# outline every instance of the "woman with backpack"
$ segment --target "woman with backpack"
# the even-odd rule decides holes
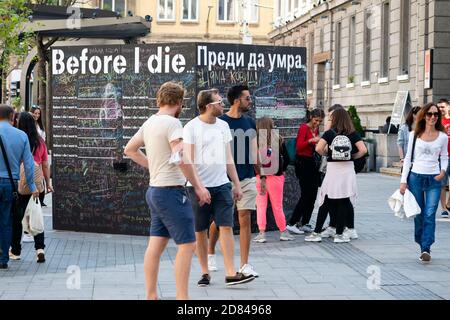
[[[415,230],[415,241],[419,244],[421,252],[419,259],[423,262],[429,262],[431,259],[431,246],[435,240],[435,232],[436,224],[435,219],[436,213],[439,203],[442,185],[441,181],[445,178],[448,161],[448,137],[444,127],[441,121],[442,116],[436,104],[430,103],[422,108],[417,115],[416,120],[416,126],[413,132],[410,133],[407,152],[404,160],[400,188],[400,193],[404,194],[407,188],[410,190],[421,209],[421,213],[414,218]]]
[[[319,127],[323,120],[325,115],[323,110],[319,109],[313,109],[308,116],[308,122],[301,125],[299,129],[296,141],[296,149],[295,172],[300,184],[301,191],[301,195],[288,224],[287,228],[291,233],[298,234],[303,234],[306,232],[311,232],[312,228],[309,224],[314,207],[315,202],[319,185],[319,166],[314,155],[315,147],[320,138],[319,133]]]
[[[258,154],[258,163],[256,167],[257,174],[256,178],[257,198],[256,196],[257,218],[257,222],[259,230],[259,234],[253,239],[254,242],[265,243],[266,214],[269,197],[273,213],[277,226],[280,231],[280,241],[289,241],[294,239],[286,229],[286,221],[283,209],[283,190],[285,178],[284,174],[289,163],[289,156],[282,137],[274,129],[274,123],[272,118],[264,117],[257,120]]]
[[[48,158],[46,145],[44,141],[40,136],[36,128],[35,121],[32,116],[27,112],[23,112],[19,114],[18,124],[18,128],[26,133],[28,137],[31,151],[35,162],[35,185],[41,193],[44,189],[42,181],[44,177],[47,188],[47,192],[53,192],[53,188],[50,181],[50,174],[48,164]],[[18,204],[20,214],[13,217],[12,240],[10,255],[10,260],[20,260],[21,251],[22,225],[22,220],[24,216],[26,208],[31,197],[31,194],[26,185],[25,177],[22,168],[21,170],[20,180],[18,184],[19,197]],[[41,233],[34,236],[34,240],[36,253],[36,258],[38,263],[45,262],[45,254],[44,250],[45,246],[44,241],[44,233]]]
[[[336,219],[336,234],[334,238],[335,243],[349,242],[350,240],[348,233],[344,234],[344,227],[352,228],[354,224],[354,212],[353,205],[357,195],[356,174],[353,160],[358,159],[365,156],[367,149],[361,138],[356,132],[350,117],[347,111],[343,109],[336,109],[330,116],[331,125],[329,130],[327,130],[317,144],[316,150],[319,154],[327,156],[327,171],[320,192],[320,206],[328,198],[329,209]]]

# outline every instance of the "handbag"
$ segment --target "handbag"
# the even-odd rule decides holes
[[[24,195],[29,195],[33,193],[29,190],[29,188],[26,179],[25,173],[24,166],[25,165],[21,164],[20,169],[20,179],[18,185],[18,190],[19,194]],[[34,181],[37,189],[39,193],[43,192],[44,191],[42,166],[34,162]]]
[[[319,171],[322,165],[323,158],[322,155],[321,155],[315,151],[313,153],[313,158],[315,166],[316,171]]]
[[[295,166],[296,154],[296,139],[292,138],[294,139],[286,139],[285,145],[286,147],[289,158],[289,165],[291,165]]]
[[[13,215],[18,214],[19,208],[18,199],[19,201],[19,195],[16,188],[16,185],[13,178],[9,162],[5,148],[3,143],[3,139],[0,135],[0,145],[5,163],[8,173],[12,189],[13,202],[11,212],[12,210]]]
[[[30,197],[28,204],[25,210],[24,217],[22,223],[23,230],[27,232],[33,236],[35,236],[43,232],[44,232],[44,223],[42,210],[39,198]]]

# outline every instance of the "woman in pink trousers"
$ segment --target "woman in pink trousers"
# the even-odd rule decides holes
[[[265,232],[266,228],[266,214],[269,197],[276,224],[280,231],[280,241],[289,241],[294,239],[286,229],[286,221],[283,209],[283,190],[285,178],[284,174],[289,163],[289,156],[282,138],[274,128],[274,123],[272,118],[264,117],[257,120],[258,152],[258,163],[256,167],[257,175],[256,180],[257,196],[256,200],[257,214],[257,222],[259,230],[259,234],[252,240],[255,242],[262,243],[266,242]]]

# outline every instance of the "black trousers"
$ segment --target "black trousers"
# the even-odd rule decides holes
[[[23,231],[22,226],[22,222],[25,212],[25,210],[32,195],[19,195],[18,206],[18,210],[13,216],[12,234],[11,251],[14,255],[21,255],[21,240]],[[45,248],[44,239],[44,232],[35,236],[34,237],[34,242],[36,250]]]
[[[299,180],[301,191],[301,195],[299,200],[290,219],[289,224],[293,225],[299,222],[303,225],[309,224],[313,210],[318,191],[319,173],[315,165],[314,159],[311,157],[297,157],[295,167],[296,176]]]
[[[340,235],[343,233],[345,225],[349,228],[354,228],[354,209],[349,197],[342,199],[328,199],[330,213],[334,215],[336,220],[336,234]]]

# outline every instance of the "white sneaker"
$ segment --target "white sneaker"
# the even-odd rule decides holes
[[[22,237],[22,242],[27,243],[34,242],[34,237],[27,233],[24,233]]]
[[[313,232],[314,233],[312,233],[308,236],[305,237],[305,241],[308,242],[321,242],[322,240],[321,234]]]
[[[286,230],[287,230],[292,233],[295,234],[300,235],[305,233],[305,232],[301,230],[295,225],[291,226],[292,225],[288,225],[286,226]]]
[[[334,243],[346,243],[350,242],[350,238],[344,234],[340,235],[336,235],[334,238]]]
[[[254,271],[253,267],[249,264],[245,264],[240,268],[239,272],[245,275],[246,276],[251,275],[255,277],[255,278],[260,276],[259,275],[256,271]]]
[[[21,259],[20,255],[14,255],[11,251],[10,249],[9,254],[9,259],[12,260],[16,260],[16,261]]]
[[[336,234],[336,229],[332,227],[328,227],[323,232],[322,231],[320,235],[323,239],[324,238],[334,237]]]
[[[351,239],[351,240],[356,239],[358,239],[358,235],[355,229],[353,229],[345,228],[344,233],[342,233]]]
[[[262,233],[260,232],[253,240],[253,242],[261,243],[265,243],[266,241],[266,239],[264,233]]]
[[[216,258],[215,254],[208,254],[208,270],[211,271],[217,271],[218,269],[216,263]]]
[[[295,239],[286,229],[285,231],[280,233],[280,241],[291,241]]]

